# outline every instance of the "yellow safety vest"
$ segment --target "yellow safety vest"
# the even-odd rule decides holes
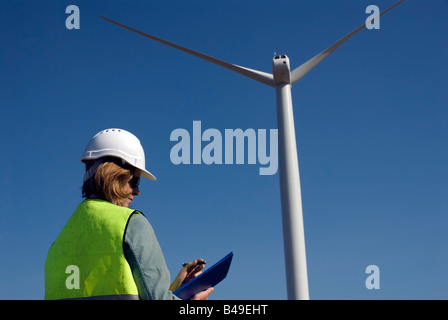
[[[96,199],[89,199],[81,202],[49,250],[45,265],[45,299],[66,299],[77,298],[100,299],[138,299],[138,291],[129,265],[124,255],[123,246],[124,233],[129,219],[133,213],[141,213],[128,208],[119,206],[107,201]]]

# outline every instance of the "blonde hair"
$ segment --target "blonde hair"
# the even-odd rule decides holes
[[[84,182],[82,190],[83,197],[90,198],[94,196],[111,202],[117,204],[118,200],[128,198],[132,193],[124,191],[127,185],[133,176],[131,170],[123,168],[113,161],[101,163],[96,170],[94,175]],[[86,171],[91,167],[93,163],[86,163]]]

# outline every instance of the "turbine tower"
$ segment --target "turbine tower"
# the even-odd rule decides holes
[[[99,17],[105,20],[146,37],[228,69],[275,88],[276,93],[279,155],[279,168],[283,233],[285,264],[287,287],[287,296],[289,300],[308,300],[309,296],[306,255],[299,170],[291,93],[291,86],[327,57],[346,41],[365,27],[368,23],[389,11],[405,0],[400,0],[377,16],[373,17],[326,49],[298,67],[291,71],[289,58],[285,55],[276,55],[272,61],[272,74],[232,64],[151,35],[104,17]]]

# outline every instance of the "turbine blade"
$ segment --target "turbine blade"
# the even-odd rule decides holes
[[[291,84],[293,84],[299,80],[313,68],[326,58],[338,48],[345,42],[365,27],[366,23],[370,23],[374,19],[386,13],[405,0],[401,0],[396,3],[376,16],[372,18],[368,21],[354,30],[326,49],[303,64],[296,68],[291,72]]]
[[[133,28],[127,26],[107,18],[101,16],[99,17],[114,24],[161,43],[182,51],[197,57],[221,66],[228,69],[270,86],[274,87],[274,82],[273,77],[271,74],[251,69],[233,64],[229,63],[207,55],[190,49],[176,44],[148,34]]]

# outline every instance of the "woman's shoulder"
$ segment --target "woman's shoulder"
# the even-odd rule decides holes
[[[128,240],[132,241],[133,240],[141,240],[151,238],[155,238],[155,234],[153,229],[150,223],[146,217],[142,214],[140,212],[136,212],[130,216],[128,223],[125,230],[125,241]]]

